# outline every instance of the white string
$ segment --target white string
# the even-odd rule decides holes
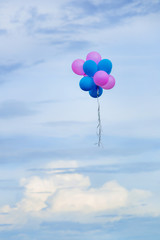
[[[97,97],[98,111],[98,121],[97,130],[98,140],[98,144],[97,142],[98,147],[102,146],[101,140],[102,134],[102,126],[101,122],[100,109],[99,94],[99,89],[97,86]]]

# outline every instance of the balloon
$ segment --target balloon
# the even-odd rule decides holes
[[[87,91],[91,90],[94,86],[95,85],[93,79],[93,78],[87,76],[86,78],[86,76],[84,77],[80,80],[79,85],[82,90]]]
[[[110,73],[112,69],[112,62],[111,61],[107,59],[105,59],[101,60],[98,64],[98,70],[102,70],[109,74],[110,74]]]
[[[100,62],[101,58],[101,56],[98,52],[94,51],[89,53],[88,54],[86,58],[86,60],[92,60],[96,62],[98,64]]]
[[[103,89],[100,87],[95,85],[92,89],[92,90],[89,91],[89,93],[91,97],[96,98],[101,96],[103,92]]]
[[[107,89],[108,90],[113,88],[115,84],[115,78],[111,75],[109,75],[109,79],[107,83],[103,86],[103,89]]]
[[[85,61],[82,59],[76,59],[74,62],[73,60],[72,67],[73,72],[77,74],[78,75],[84,75],[85,74],[83,69],[83,65]]]
[[[109,75],[104,71],[97,71],[94,76],[93,78],[96,85],[101,86],[105,85],[106,84],[107,84],[109,77]]]
[[[92,60],[87,60],[83,65],[83,69],[86,74],[90,77],[93,77],[97,70],[97,64]]]

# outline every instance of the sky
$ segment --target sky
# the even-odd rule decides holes
[[[159,240],[160,232],[160,193],[159,189],[160,179],[160,113],[159,109],[160,95],[160,49],[159,45],[160,39],[159,25],[160,19],[160,0],[154,0],[121,0],[117,1],[105,0],[83,0],[79,1],[71,0],[33,0],[0,0],[0,175],[0,239],[15,240],[118,240]],[[116,80],[116,86],[110,90],[105,90],[100,98],[102,129],[102,147],[97,147],[97,100],[90,97],[88,93],[81,90],[79,84],[81,77],[73,73],[71,67],[72,62],[78,58],[85,60],[87,54],[92,51],[98,51],[103,58],[111,59],[113,65],[112,74]]]

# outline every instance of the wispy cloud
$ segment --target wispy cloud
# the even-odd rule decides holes
[[[5,228],[3,227],[7,228],[5,227],[11,227],[13,225],[11,224],[0,224],[0,228],[1,227]]]
[[[63,127],[73,127],[74,125],[78,126],[82,125],[91,124],[91,123],[82,122],[78,121],[56,121],[52,122],[48,122],[44,123],[44,125],[54,127],[60,127],[58,126]]]
[[[118,136],[120,137],[103,136],[103,140],[104,148],[99,148],[95,145],[96,141],[96,136],[81,136],[63,137],[32,137],[20,134],[20,135],[4,136],[0,138],[0,160],[9,162],[14,161],[18,162],[21,160],[29,162],[34,160],[36,161],[57,160],[79,160],[82,162],[99,159],[106,159],[114,158],[116,159],[123,158],[124,165],[121,163],[116,166],[117,162],[112,163],[110,168],[103,166],[97,165],[97,167],[92,167],[76,169],[77,172],[123,172],[134,172],[154,170],[159,167],[157,156],[150,164],[151,153],[153,156],[153,151],[158,157],[159,151],[159,139],[154,139],[134,138]],[[87,123],[75,121],[64,121],[60,122],[52,122],[46,123],[50,128],[50,132],[59,131],[64,131],[64,129],[68,129],[68,131],[72,131],[72,128],[78,128],[82,131],[89,127],[90,123]],[[22,112],[16,109],[16,112],[5,113],[4,116],[1,116],[2,112],[0,111],[1,120],[4,119],[10,119],[31,116],[37,112],[28,105],[27,106],[27,112],[24,112],[26,104]],[[4,105],[5,111],[8,109],[6,105]],[[127,163],[125,159],[129,159],[129,165]],[[23,108],[23,103],[19,105]],[[14,108],[11,110],[14,111]]]
[[[106,14],[106,19],[111,17],[111,21],[113,18],[112,19],[114,12],[115,14],[115,20],[117,18],[138,15],[144,15],[149,13],[154,12],[160,11],[160,2],[158,1],[139,1],[141,0],[131,1],[123,0],[116,2],[110,1],[101,1],[93,0],[95,1],[88,0],[86,1],[84,1],[78,2],[78,7],[80,7],[83,9],[83,13],[89,14],[89,15],[93,14],[94,15],[100,12],[101,13],[109,13],[108,15]],[[73,7],[74,5],[76,3],[73,3]],[[103,15],[102,15],[103,17],[105,16]]]
[[[14,180],[16,179],[0,179],[0,191],[18,191],[24,189],[20,186],[19,185],[17,181]]]
[[[14,71],[18,70],[24,67],[22,63],[18,62],[19,63],[14,63],[2,65],[0,65],[0,75],[2,75],[13,72]]]
[[[0,118],[3,119],[8,119],[18,117],[28,116],[32,115],[36,113],[36,110],[35,110],[31,108],[25,103],[20,101],[12,100],[7,100],[9,101],[2,102],[0,105]]]
[[[92,173],[97,174],[104,173],[108,174],[117,173],[123,174],[124,173],[130,174],[152,172],[160,170],[160,163],[158,162],[151,162],[153,163],[147,162],[135,162],[137,163],[132,163],[128,164],[128,163],[115,164],[111,164],[103,165],[104,164],[98,165],[96,164],[95,166],[91,165],[90,165],[83,167],[75,167],[77,168],[71,167],[65,168],[61,167],[57,168],[38,168],[28,169],[28,171],[39,173],[43,173],[42,172],[50,174],[61,174],[78,173],[82,174],[89,173],[87,174]]]
[[[42,24],[43,24],[43,22],[47,21],[50,17],[48,13],[39,13],[37,7],[32,7],[34,8],[29,9],[28,13],[29,17],[28,18],[25,22],[26,23],[24,23],[28,31],[28,33],[32,33],[36,30],[37,24],[38,26]]]
[[[128,1],[124,0],[116,2],[112,1],[96,1],[98,0],[90,1],[91,0],[84,1],[84,0],[79,2],[71,1],[69,7],[70,5],[70,11],[71,15],[73,18],[74,22],[72,26],[75,26],[75,32],[76,30],[76,24],[80,26],[81,28],[82,24],[84,29],[90,26],[90,27],[95,28],[103,28],[105,29],[114,25],[121,24],[125,19],[130,18],[136,16],[141,16],[160,11],[160,2],[158,1],[139,1],[141,0],[133,1]],[[70,17],[66,15],[66,17],[68,21],[66,22],[69,22]]]
[[[7,30],[3,29],[0,29],[0,35],[3,35],[7,34]]]
[[[38,60],[31,62],[30,60],[30,63],[18,62],[8,63],[0,64],[0,75],[5,76],[7,74],[13,73],[15,71],[28,68],[35,66],[36,66],[45,62],[43,59],[36,59]],[[2,82],[4,82],[3,80]]]
[[[40,225],[41,227],[42,228],[49,229],[53,228],[51,229],[56,229],[57,231],[61,231],[62,229],[62,225],[63,227],[63,231],[72,231],[74,228],[74,231],[82,232],[86,232],[91,231],[94,229],[95,231],[97,230],[101,230],[99,229],[103,228],[101,224],[95,223],[86,224],[83,223],[64,221],[60,222],[44,222]]]
[[[46,35],[50,36],[48,40],[49,42],[53,42],[59,39],[63,39],[63,42],[70,41],[74,38],[75,40],[76,33],[80,33],[86,29],[91,28],[103,28],[105,29],[116,24],[120,23],[124,20],[133,16],[141,16],[160,11],[160,5],[159,1],[142,1],[138,0],[134,1],[128,1],[124,0],[116,2],[110,1],[98,1],[96,0],[92,1],[88,0],[79,2],[73,1],[62,1],[56,5],[56,11],[54,11],[55,7],[53,4],[53,10],[50,2],[50,9],[46,7],[43,11],[35,5],[31,8],[29,4],[25,9],[17,10],[18,14],[16,14],[13,24],[18,22],[22,24],[25,28],[28,34],[36,35],[38,34],[46,36]],[[85,40],[82,38],[79,42],[83,42]],[[67,11],[63,12],[64,7]],[[24,16],[22,18],[22,11]],[[78,45],[78,39],[77,42]]]

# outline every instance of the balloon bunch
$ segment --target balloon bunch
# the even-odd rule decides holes
[[[86,61],[82,59],[78,59],[74,60],[72,64],[72,71],[78,75],[82,75],[84,77],[80,80],[79,84],[80,88],[84,91],[89,91],[90,96],[94,98],[97,98],[101,96],[103,92],[103,88],[104,89],[108,90],[113,88],[115,84],[115,78],[111,75],[110,75],[112,68],[112,62],[108,59],[102,59],[100,53],[94,51],[87,54]]]

